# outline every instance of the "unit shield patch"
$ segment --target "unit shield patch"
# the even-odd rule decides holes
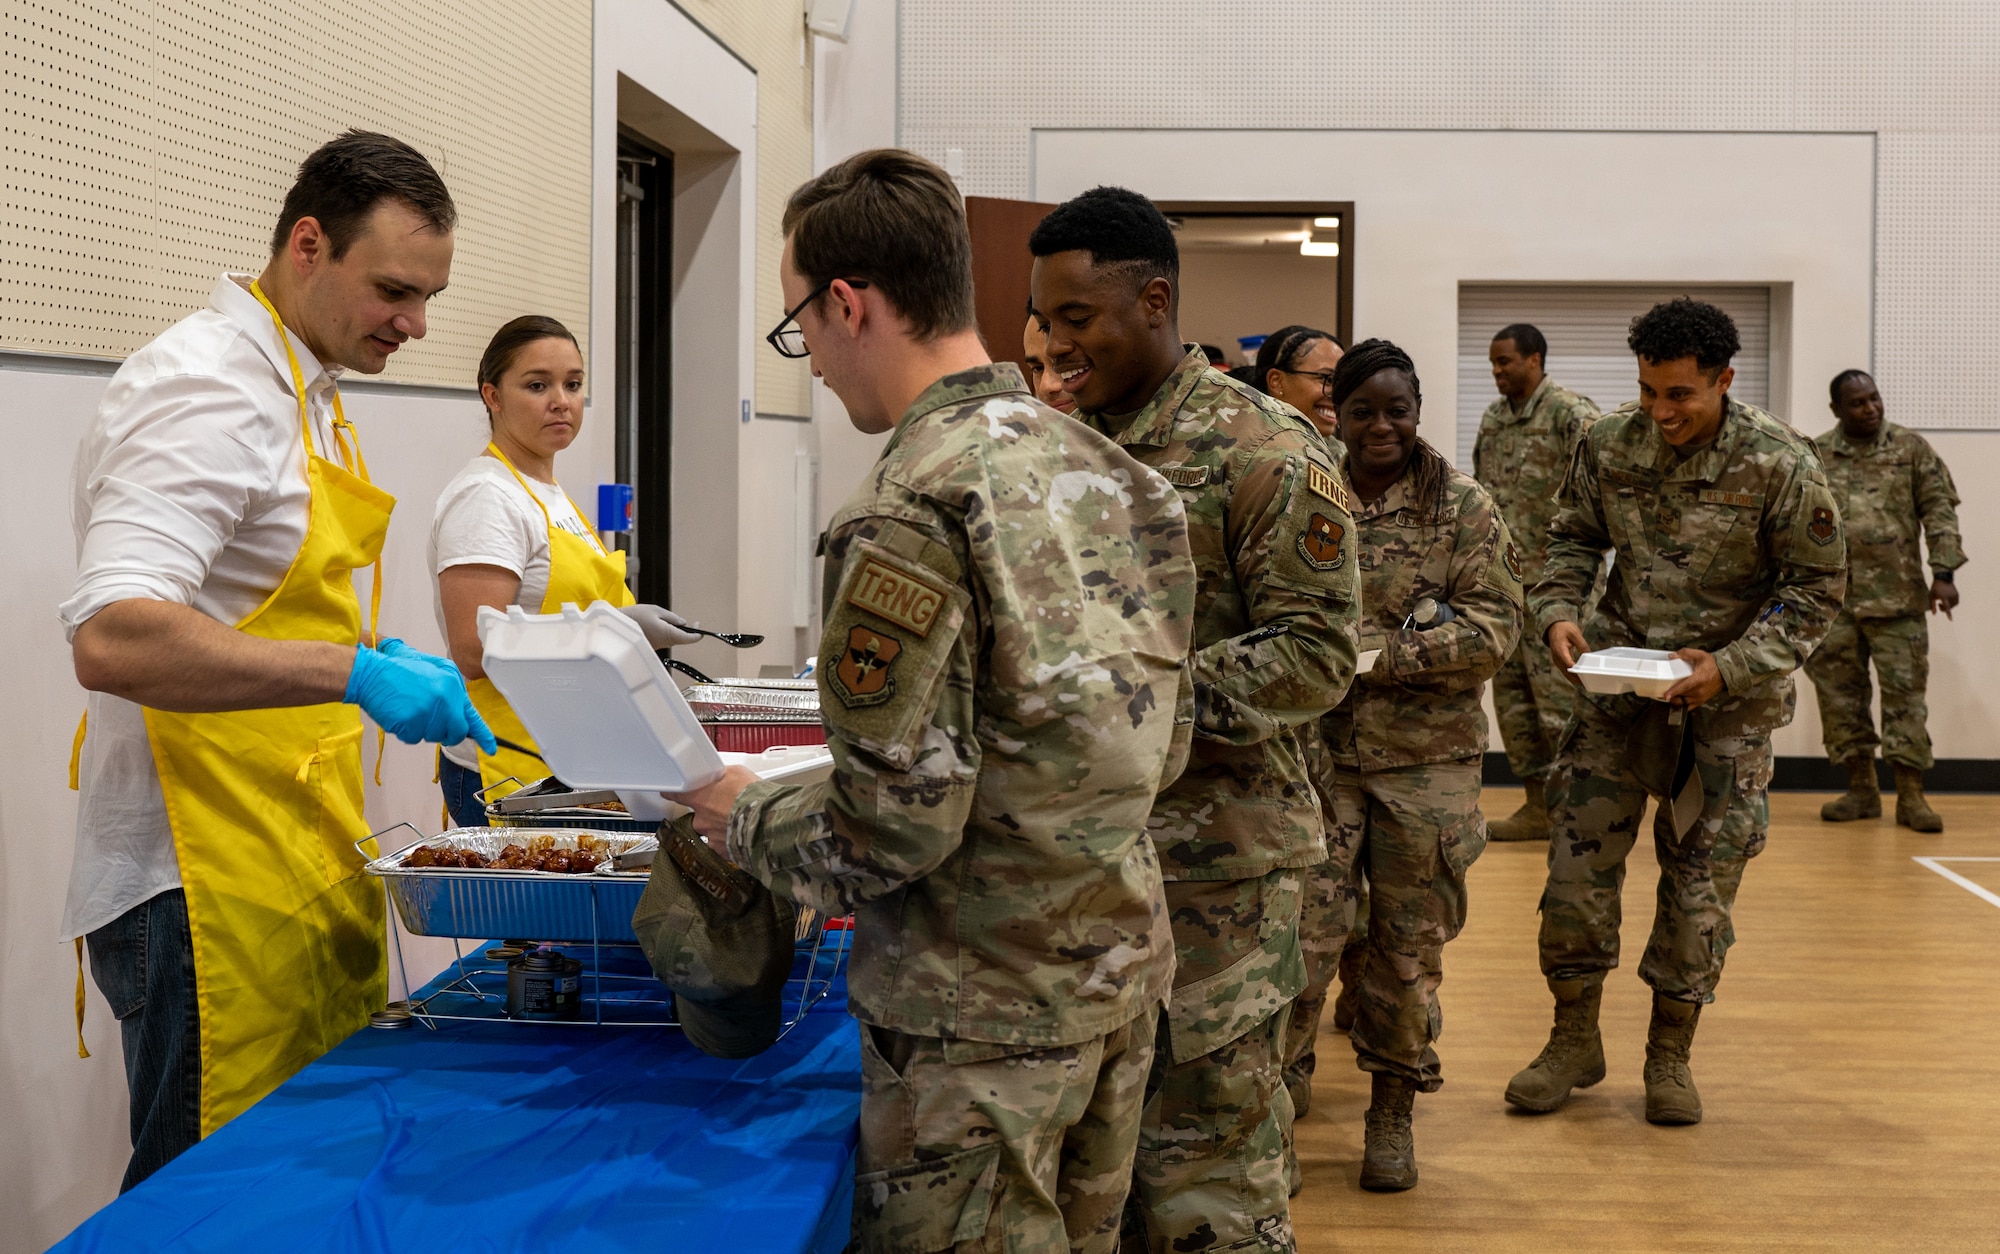
[[[1838,534],[1833,510],[1826,507],[1814,507],[1807,529],[1808,534],[1815,543],[1822,545],[1830,544]]]
[[[1339,569],[1344,558],[1341,544],[1345,529],[1323,513],[1313,512],[1307,527],[1298,537],[1298,551],[1311,567],[1320,571],[1331,571]]]
[[[864,625],[856,625],[851,628],[839,660],[833,670],[831,685],[845,704],[851,707],[878,705],[891,699],[896,691],[891,669],[903,649],[902,643],[890,635]]]

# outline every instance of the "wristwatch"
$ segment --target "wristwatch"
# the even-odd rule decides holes
[[[1933,572],[1934,580],[1943,582],[1949,584],[1955,583],[1954,572],[1947,570]]]

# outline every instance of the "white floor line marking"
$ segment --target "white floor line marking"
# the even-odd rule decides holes
[[[1996,907],[2000,907],[2000,895],[1940,865],[1945,862],[2000,862],[2000,857],[1955,857],[1943,858],[1918,856],[1912,860],[1963,888]]]

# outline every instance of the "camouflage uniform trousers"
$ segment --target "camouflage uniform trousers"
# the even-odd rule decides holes
[[[1317,1069],[1316,1044],[1329,992],[1338,972],[1345,984],[1354,980],[1353,959],[1347,955],[1359,941],[1366,916],[1366,880],[1353,873],[1356,852],[1338,847],[1343,831],[1331,819],[1331,801],[1327,801],[1330,858],[1301,871],[1304,882],[1300,927],[1300,942],[1307,982],[1290,1009],[1286,1048],[1285,1081],[1296,1115],[1304,1116],[1311,1102],[1311,1079]]]
[[[1924,615],[1858,619],[1843,611],[1805,665],[1819,698],[1824,744],[1833,763],[1874,756],[1879,744],[1882,758],[1892,763],[1927,771],[1935,763],[1927,730],[1928,626]],[[1878,738],[1872,715],[1874,693],[1869,672],[1871,657],[1881,689],[1881,733]]]
[[[1624,696],[1602,701],[1579,696],[1578,711],[1551,778],[1550,810],[1553,830],[1539,936],[1540,963],[1545,976],[1564,977],[1611,970],[1619,964],[1622,882],[1648,796],[1629,768],[1628,733],[1649,700]],[[1748,860],[1764,849],[1769,821],[1768,789],[1774,764],[1768,734],[1702,736],[1702,710],[1689,714],[1695,721],[1694,757],[1704,796],[1703,812],[1679,841],[1664,814],[1655,815],[1654,842],[1660,869],[1654,922],[1639,973],[1646,984],[1670,998],[1697,1003],[1712,1000],[1728,948],[1735,942],[1730,912]]]
[[[867,1254],[930,1254],[934,1251],[986,1252],[1111,1251],[1117,1249],[1160,1011],[1156,1005],[1126,1025],[1098,1038],[1069,1046],[1034,1048],[922,1037],[862,1024],[862,1097],[851,1247]]]
[[[1477,758],[1365,772],[1338,767],[1332,798],[1341,834],[1335,844],[1362,850],[1349,878],[1365,873],[1370,891],[1359,975],[1355,1019],[1349,1035],[1361,1070],[1400,1075],[1430,1093],[1443,1085],[1436,1044],[1443,1026],[1438,991],[1442,981],[1442,949],[1461,932],[1467,912],[1466,869],[1485,847],[1485,822],[1479,807],[1481,764]]]
[[[1524,780],[1547,777],[1576,702],[1574,684],[1556,669],[1549,648],[1525,632],[1515,650],[1492,679],[1492,697],[1500,736],[1513,774]]]
[[[1282,1076],[1290,1004],[1305,981],[1297,934],[1303,871],[1280,869],[1246,881],[1170,881],[1165,887],[1177,947],[1176,987],[1158,1039],[1136,1157],[1126,1249],[1156,1253],[1294,1250],[1285,1155],[1294,1112]]]

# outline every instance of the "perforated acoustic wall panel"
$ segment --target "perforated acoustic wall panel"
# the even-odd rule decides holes
[[[1487,353],[1494,333],[1514,323],[1526,323],[1540,330],[1548,344],[1547,371],[1559,384],[1593,399],[1605,413],[1637,396],[1635,359],[1625,344],[1630,322],[1658,302],[1685,295],[1722,307],[1736,324],[1741,345],[1730,395],[1762,409],[1770,404],[1770,288],[1759,286],[1467,284],[1459,288],[1457,465],[1470,471],[1472,450],[1483,411],[1497,397]]]
[[[479,356],[494,328],[522,312],[554,315],[582,338],[588,331],[590,209],[591,11],[581,0],[405,0],[394,6],[241,4],[226,0],[6,0],[0,20],[0,348],[120,358],[203,303],[220,272],[262,268],[281,201],[304,155],[350,126],[388,132],[421,149],[440,170],[460,210],[451,286],[432,303],[428,337],[396,354],[385,380],[470,387]]]
[[[1032,193],[1032,131],[1038,128],[1351,128],[1597,130],[1871,131],[1879,135],[1875,370],[1900,422],[1931,428],[2000,428],[2000,402],[1990,380],[1991,328],[2000,324],[2000,236],[1990,224],[2000,193],[2000,92],[1993,89],[1993,67],[2000,64],[2000,5],[1949,0],[1684,0],[1672,5],[1605,4],[1598,0],[1369,0],[1330,7],[1315,0],[1171,0],[1080,7],[1051,0],[974,5],[952,0],[901,0],[900,133],[905,144],[935,159],[962,148],[967,194],[1022,197]],[[1708,194],[1729,195],[1728,171],[1714,171]],[[1366,205],[1357,206],[1363,224],[1356,265],[1366,266]],[[1588,170],[1551,176],[1587,188]]]

